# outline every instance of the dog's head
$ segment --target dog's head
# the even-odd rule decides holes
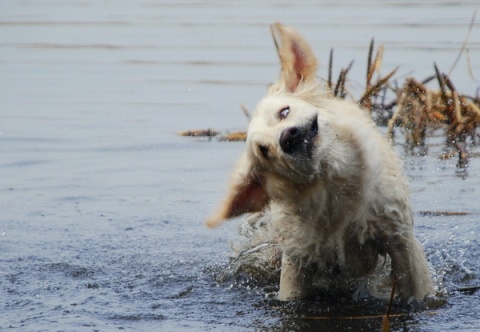
[[[308,43],[294,30],[275,23],[271,28],[281,63],[281,74],[278,82],[270,87],[267,95],[258,105],[249,125],[247,136],[246,150],[233,174],[227,197],[215,214],[207,222],[207,226],[214,227],[224,220],[244,213],[262,210],[270,200],[267,175],[287,179],[287,183],[295,186],[311,182],[321,172],[323,151],[321,138],[324,124],[328,122],[329,113],[317,111],[324,100],[316,79],[317,61]]]

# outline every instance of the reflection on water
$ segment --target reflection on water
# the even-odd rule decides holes
[[[21,330],[113,330],[124,329],[199,330],[224,329],[245,330],[379,330],[382,319],[314,319],[305,317],[343,316],[384,314],[384,303],[321,299],[285,305],[267,297],[272,288],[257,285],[245,279],[216,284],[215,277],[227,267],[230,241],[235,239],[237,223],[232,222],[213,232],[203,227],[203,220],[224,190],[228,174],[242,148],[242,143],[199,142],[174,136],[178,130],[205,128],[228,130],[244,129],[247,123],[239,107],[241,102],[252,109],[268,84],[278,76],[278,62],[267,26],[276,20],[297,27],[311,41],[320,60],[326,64],[330,48],[335,47],[335,69],[355,60],[349,88],[357,97],[362,88],[367,49],[370,38],[385,46],[383,69],[386,73],[399,64],[399,80],[406,74],[422,79],[432,74],[434,61],[447,72],[463,44],[472,15],[479,5],[476,1],[399,2],[385,1],[313,2],[244,1],[240,3],[223,2],[127,0],[119,2],[55,1],[5,1],[0,4],[0,204],[2,215],[0,219],[0,327]],[[479,292],[461,292],[457,289],[478,285],[479,180],[478,157],[472,158],[467,177],[455,174],[455,160],[439,160],[443,144],[432,137],[430,152],[424,157],[404,156],[416,211],[464,211],[472,214],[447,216],[416,214],[416,230],[440,282],[448,292],[448,304],[442,307],[409,313],[391,319],[391,331],[478,330]],[[470,65],[463,56],[451,77],[458,90],[473,96],[480,83],[468,77],[468,65],[480,77],[480,36],[477,22],[469,41]],[[322,67],[318,75],[326,77],[326,67]],[[472,147],[473,156],[478,156],[478,147]]]

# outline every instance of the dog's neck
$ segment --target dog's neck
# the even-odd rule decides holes
[[[358,208],[361,194],[361,186],[362,177],[358,174],[353,175],[348,178],[332,177],[328,176],[319,176],[310,182],[304,183],[292,183],[290,180],[272,173],[266,175],[267,190],[273,204],[277,204],[283,210],[286,215],[296,216],[299,222],[318,222],[320,227],[325,228],[327,234],[342,226],[342,221],[348,222],[348,215]],[[341,206],[342,209],[335,208]]]

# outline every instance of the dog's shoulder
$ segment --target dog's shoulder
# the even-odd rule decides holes
[[[350,174],[350,177],[361,176],[359,180],[362,184],[363,198],[373,204],[375,213],[389,215],[393,213],[383,209],[396,211],[401,208],[410,211],[408,204],[409,196],[408,186],[403,173],[403,163],[384,134],[382,134],[374,123],[367,111],[363,110],[355,103],[337,99],[332,99],[325,102],[325,107],[332,113],[337,115],[332,118],[336,126],[337,140],[342,138],[338,136],[338,132],[344,132],[343,144],[349,145],[350,149],[345,152],[344,174]],[[356,163],[355,169],[352,163]],[[337,156],[337,160],[342,159]]]

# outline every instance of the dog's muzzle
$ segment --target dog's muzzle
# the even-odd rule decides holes
[[[298,127],[294,126],[285,128],[281,133],[279,142],[280,146],[285,153],[290,154],[301,154],[310,157],[312,156],[313,144],[314,139],[318,133],[318,120],[316,115],[308,124],[302,127]]]

